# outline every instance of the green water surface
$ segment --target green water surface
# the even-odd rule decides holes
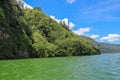
[[[0,80],[120,80],[120,54],[100,54],[102,55],[88,56],[72,57],[68,57],[50,58],[33,59],[29,59],[13,60],[1,60],[0,63]]]

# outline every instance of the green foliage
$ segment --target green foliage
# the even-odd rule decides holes
[[[0,24],[4,21],[5,17],[3,9],[0,7]]]
[[[69,26],[65,24],[65,21],[60,21],[60,23],[59,24],[64,28],[69,31],[70,31]]]
[[[99,49],[98,49],[95,47],[93,45],[90,41],[90,40],[83,37],[78,36],[71,32],[65,24],[59,24],[55,21],[47,16],[42,12],[40,8],[29,9],[21,10],[19,6],[16,4],[15,0],[2,0],[0,3],[0,41],[0,59],[22,58],[35,57],[45,57],[64,56],[70,56],[89,55],[96,54],[100,53]]]
[[[37,52],[38,57],[54,57],[56,55],[55,52],[55,51],[57,48],[55,45],[47,43],[35,43],[34,45],[33,43],[33,48],[34,46]]]
[[[99,52],[97,52],[97,48],[96,48],[87,40],[83,38],[67,38],[66,40],[58,42],[58,44],[59,48],[63,50],[64,48],[64,51],[62,52],[64,52],[68,55],[72,55],[77,56],[82,55],[86,55],[99,54]],[[61,53],[61,50],[60,51]]]
[[[2,23],[0,21],[0,59],[5,59],[20,58],[24,58],[33,57],[34,55],[34,50],[31,45],[29,37],[27,35],[25,30],[24,29],[25,23],[21,22],[23,21],[22,18],[19,17],[23,17],[23,15],[22,11],[19,7],[14,0],[3,0],[1,1],[0,2],[0,11],[3,11],[0,14],[1,15],[2,13],[2,16],[4,19]]]

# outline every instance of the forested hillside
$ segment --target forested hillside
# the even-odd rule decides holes
[[[74,56],[85,55],[100,54],[100,50],[92,44],[90,40],[80,36],[76,35],[69,30],[68,26],[63,25],[59,24],[55,21],[47,16],[42,12],[40,8],[28,9],[22,9],[17,5],[15,0],[1,0],[0,3],[0,59],[5,59],[24,58],[41,57],[45,57],[64,56]]]
[[[22,10],[20,8],[16,3],[14,0],[1,0],[0,3],[0,59],[18,58],[27,58],[31,56],[32,56],[33,50],[30,40],[26,33],[24,28],[26,27],[25,23],[23,21],[25,20],[22,20],[23,16]]]

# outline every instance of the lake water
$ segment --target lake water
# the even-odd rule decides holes
[[[100,54],[102,55],[88,56],[72,57],[68,57],[50,58],[34,59],[30,59],[12,60],[4,60],[0,61],[0,80],[120,80],[120,54]]]

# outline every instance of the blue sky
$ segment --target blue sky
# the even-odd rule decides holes
[[[71,30],[75,33],[79,35],[82,35],[90,37],[96,40],[96,41],[109,43],[114,44],[120,44],[120,0],[24,0],[26,3],[34,8],[35,7],[40,7],[44,13],[57,21],[61,20],[65,21],[67,25],[71,26]]]

